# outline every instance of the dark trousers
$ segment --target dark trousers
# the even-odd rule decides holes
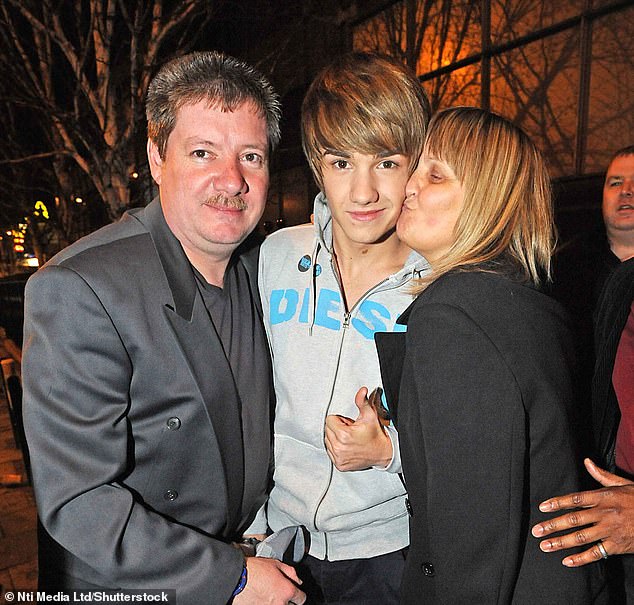
[[[400,586],[405,560],[405,551],[403,550],[371,558],[336,561],[321,560],[308,556],[296,567],[303,582],[301,588],[307,595],[306,605],[398,605],[400,597]]]
[[[610,596],[610,605],[634,605],[634,555],[617,555],[609,558],[606,565],[608,573]]]

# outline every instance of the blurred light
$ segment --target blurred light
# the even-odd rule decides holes
[[[41,211],[42,215],[45,219],[49,219],[48,209],[47,208],[45,204],[40,200],[38,200],[35,204],[35,210],[34,214],[39,217],[39,212],[37,211]]]
[[[131,173],[131,178],[133,179],[137,179],[139,176],[138,172],[135,171]]]
[[[15,244],[14,247],[14,251],[17,252],[24,252],[24,246],[20,244]]]
[[[22,264],[25,266],[30,267],[37,267],[39,266],[39,262],[37,258],[33,257],[34,258],[25,258]]]
[[[79,204],[83,203],[83,199],[80,197],[76,197],[75,200],[75,202]]]

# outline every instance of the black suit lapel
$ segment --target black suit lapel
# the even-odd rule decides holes
[[[605,467],[613,472],[615,468],[615,451],[616,437],[621,417],[621,413],[612,382],[612,376],[616,355],[622,332],[626,324],[634,295],[634,258],[623,262],[615,268],[604,284],[597,302],[594,317],[595,367],[592,383],[592,401],[593,427],[598,452]]]
[[[405,334],[400,332],[393,332],[387,333],[377,332],[374,336],[379,359],[382,381],[385,397],[391,416],[396,427],[398,428],[398,397],[404,359],[405,349]]]
[[[142,215],[136,215],[148,228],[171,290],[172,300],[165,302],[165,314],[200,392],[216,436],[224,470],[228,496],[226,533],[230,536],[239,522],[244,484],[244,458],[239,397],[225,352],[197,289],[193,270],[180,244],[167,225],[159,203],[157,199],[145,209]]]
[[[394,424],[398,430],[398,399],[405,355],[406,337],[406,332],[377,332],[374,336],[379,360],[383,387],[386,399]],[[400,315],[397,323],[406,325],[410,310],[414,303]]]

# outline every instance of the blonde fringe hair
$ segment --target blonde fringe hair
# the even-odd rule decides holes
[[[366,154],[375,154],[386,151],[392,151],[408,156],[410,161],[410,173],[414,169],[422,148],[431,110],[427,95],[413,72],[394,59],[380,55],[356,52],[344,55],[321,71],[313,81],[303,101],[301,125],[303,149],[318,185],[323,191],[322,160],[325,153],[335,151],[353,151]]]
[[[526,279],[537,285],[551,278],[551,259],[556,241],[550,180],[543,157],[532,141],[516,126],[504,118],[476,107],[457,107],[442,111],[435,115],[430,123],[423,153],[427,157],[437,158],[450,166],[463,186],[464,194],[463,207],[455,226],[455,242],[443,257],[439,259],[430,275],[417,281],[414,293],[418,293],[439,277],[452,270],[468,271],[479,265],[510,257]]]

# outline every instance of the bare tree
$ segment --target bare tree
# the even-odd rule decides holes
[[[480,13],[477,3],[467,0],[401,0],[386,9],[374,18],[359,25],[354,34],[355,48],[386,53],[399,59],[420,75],[440,69],[478,51],[481,42],[479,25]],[[445,74],[424,83],[434,109],[452,104],[458,99],[473,96],[479,83],[477,71],[469,70],[456,74]]]
[[[45,173],[48,186],[66,207],[81,189],[96,193],[105,205],[110,219],[115,219],[130,205],[134,180],[144,165],[145,123],[143,109],[144,94],[158,62],[173,48],[182,54],[191,49],[218,5],[210,0],[0,0],[0,77],[4,79],[2,102],[18,108],[18,112],[34,120],[25,133],[16,133],[10,155],[5,150],[0,157],[0,164],[10,164],[13,173],[26,171]]]

